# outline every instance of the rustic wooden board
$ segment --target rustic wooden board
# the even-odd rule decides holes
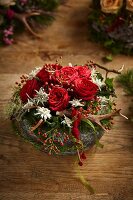
[[[95,189],[96,193],[94,195],[90,195],[88,190],[83,186],[77,176],[77,165],[75,165],[76,156],[63,156],[51,157],[43,153],[38,151],[30,144],[23,141],[22,138],[16,136],[12,128],[10,120],[6,119],[6,115],[3,111],[11,95],[11,89],[15,81],[19,78],[19,74],[1,74],[0,86],[1,91],[0,100],[0,117],[1,121],[0,138],[0,200],[44,200],[44,199],[53,200],[63,199],[64,200],[106,200],[132,200],[133,196],[133,124],[129,123],[126,119],[120,117],[116,117],[114,126],[112,130],[104,135],[101,141],[104,145],[104,149],[98,149],[94,148],[91,152],[86,152],[87,159],[81,168],[81,172],[85,178],[87,178]],[[122,108],[123,114],[128,114],[128,107],[131,101],[131,98],[124,96],[121,88],[117,88],[118,100],[118,107]]]

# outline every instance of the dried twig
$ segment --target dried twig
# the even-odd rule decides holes
[[[94,67],[97,67],[106,71],[106,79],[109,72],[110,74],[110,72],[113,73],[117,74],[121,74],[122,69],[123,71],[123,66],[118,70],[113,69],[109,69],[98,64],[93,62],[94,61],[90,61],[88,62],[89,64],[90,65]]]

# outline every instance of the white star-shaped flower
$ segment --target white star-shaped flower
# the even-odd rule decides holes
[[[29,109],[35,104],[33,102],[28,99],[28,101],[23,107],[23,109],[27,109],[29,113]]]
[[[40,115],[43,120],[46,121],[46,120],[51,118],[53,116],[50,114],[50,110],[46,108],[42,107],[39,107],[36,109],[37,111],[38,112],[33,115]]]
[[[109,100],[110,99],[104,96],[100,96],[99,99],[100,97],[101,102],[108,102]]]
[[[97,72],[95,68],[92,68],[91,71],[91,77],[94,78],[97,76]]]
[[[36,92],[36,96],[34,98],[37,103],[38,105],[38,103],[42,103],[43,105],[43,103],[48,101],[48,94],[43,90],[45,89],[41,87],[39,91],[35,90]]]
[[[31,79],[35,77],[38,72],[43,68],[41,67],[37,67],[29,73],[29,79]]]
[[[72,122],[72,120],[64,115],[64,120],[60,123],[65,124],[70,128],[71,128]]]
[[[95,78],[92,77],[93,84],[94,82],[99,88],[100,89],[102,88],[100,87],[106,84],[100,79],[96,78]]]
[[[100,89],[102,88],[100,87],[106,84],[102,81],[102,80],[97,78],[97,73],[98,73],[95,68],[92,68],[91,73],[91,78],[94,84],[95,83],[99,88]]]
[[[99,98],[100,98],[102,108],[103,107],[105,107],[109,101],[109,99],[104,96],[100,96]]]
[[[76,107],[80,106],[84,106],[85,105],[80,102],[82,100],[74,99],[73,100],[68,102],[71,104],[72,104],[72,106]]]

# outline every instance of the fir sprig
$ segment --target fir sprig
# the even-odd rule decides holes
[[[118,76],[116,80],[117,80],[117,82],[121,84],[123,87],[125,92],[129,95],[133,95],[133,69],[129,69],[131,70],[128,70],[122,74]]]

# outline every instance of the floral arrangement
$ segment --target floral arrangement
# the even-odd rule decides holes
[[[0,0],[0,44],[2,44],[11,45],[14,41],[14,35],[15,33],[19,33],[21,31],[25,28],[34,36],[36,37],[40,37],[41,36],[34,31],[34,30],[36,26],[39,27],[39,25],[43,24],[47,25],[53,18],[54,16],[52,12],[59,4],[63,2],[62,0],[12,0]]]
[[[101,42],[103,45],[105,47],[115,54],[120,53],[131,55],[133,54],[133,5],[133,1],[131,0],[94,0],[93,2],[92,11],[90,12],[89,19],[89,28],[90,36],[94,41]]]
[[[112,72],[120,74],[120,71],[106,69],[106,68],[90,61],[87,64],[78,66],[72,66],[71,62],[67,67],[57,63],[53,64],[46,64],[42,67],[35,68],[32,72],[26,75],[22,75],[20,78],[20,83],[16,82],[8,110],[10,117],[13,122],[16,131],[27,140],[33,143],[39,149],[48,153],[49,155],[54,154],[73,154],[77,153],[79,161],[79,165],[83,164],[82,160],[86,158],[84,151],[88,148],[95,144],[99,146],[102,146],[99,141],[104,132],[110,129],[112,125],[112,120],[113,116],[120,115],[120,110],[115,109],[115,103],[113,97],[116,97],[113,85],[113,79],[108,77],[108,73]],[[100,68],[106,71],[105,77],[95,69]]]

